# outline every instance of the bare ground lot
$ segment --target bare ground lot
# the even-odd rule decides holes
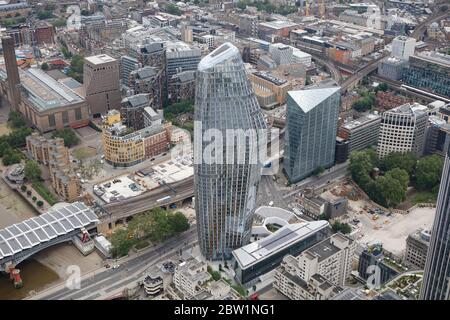
[[[431,229],[433,223],[436,210],[435,208],[416,208],[408,214],[396,214],[391,217],[380,218],[372,227],[368,226],[364,223],[362,223],[361,231],[363,235],[358,241],[362,243],[369,243],[378,241],[383,243],[383,247],[387,250],[397,255],[401,255],[406,247],[406,240],[407,236],[418,228]],[[368,218],[370,222],[374,222],[372,220]]]

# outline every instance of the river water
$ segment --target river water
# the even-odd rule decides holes
[[[21,263],[18,267],[21,271],[21,275],[24,286],[20,289],[15,289],[8,275],[0,273],[0,299],[21,299],[27,296],[29,292],[35,290],[37,291],[49,286],[59,280],[59,276],[56,272],[35,260],[31,259]],[[0,229],[4,228],[10,225],[27,219],[36,216],[36,214],[29,204],[21,198],[21,196],[11,189],[0,176]],[[0,170],[4,169],[0,160]]]
[[[9,279],[9,275],[4,274],[0,274],[0,300],[11,300],[22,299],[28,296],[31,291],[39,291],[55,283],[59,280],[58,274],[49,268],[35,260],[31,259],[23,262],[18,266],[23,282],[23,287],[19,289],[14,288],[13,284]]]

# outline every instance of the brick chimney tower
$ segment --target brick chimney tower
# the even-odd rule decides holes
[[[2,37],[2,45],[5,63],[7,75],[8,87],[8,99],[12,109],[17,110],[19,102],[20,97],[19,88],[20,81],[15,52],[15,46],[13,38],[9,36]]]

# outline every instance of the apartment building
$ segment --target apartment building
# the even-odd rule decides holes
[[[377,148],[377,155],[381,158],[392,152],[414,152],[418,157],[422,155],[424,148],[425,132],[428,120],[427,107],[416,103],[412,104],[406,104],[392,109],[383,113],[381,123]]]
[[[318,274],[313,275],[308,283],[296,274],[296,270],[295,266],[298,262],[294,257],[289,255],[284,257],[280,267],[276,269],[273,286],[286,297],[292,300],[327,300],[338,294],[344,290],[342,287],[336,286],[322,276]]]
[[[406,247],[405,251],[404,258],[405,263],[409,264],[419,269],[423,269],[425,268],[428,249],[430,243],[431,235],[429,230],[419,229],[409,235],[406,240]]]
[[[151,119],[155,117],[156,112],[151,107],[145,107],[142,113],[142,117],[144,118],[144,128],[137,130],[128,127],[122,123],[119,111],[115,110],[111,110],[105,118],[102,136],[102,141],[104,150],[105,160],[113,166],[122,167],[126,167],[134,165],[166,151],[170,149],[171,134],[172,126],[170,122],[162,124],[161,120],[151,122]],[[149,126],[145,126],[146,124],[150,124]]]
[[[195,71],[185,71],[173,75],[168,85],[168,96],[169,104],[184,101],[193,101],[195,94]]]
[[[194,258],[191,258],[186,261],[179,264],[175,269],[173,278],[173,282],[176,288],[183,294],[183,298],[187,300],[197,295],[205,289],[201,288],[210,280],[211,276],[207,271],[207,264],[203,262],[199,261]]]
[[[343,286],[345,284],[345,280],[349,277],[352,269],[351,265],[356,247],[356,242],[340,233],[337,233],[306,250],[297,257],[298,265],[298,275],[303,279],[308,282],[314,274],[319,274],[334,284]]]
[[[149,96],[151,106],[157,109],[162,109],[163,100],[164,76],[164,72],[157,68],[147,66],[130,72],[129,76],[128,87],[132,94],[148,94]]]
[[[284,295],[293,300],[325,300],[330,298],[343,291],[342,287],[349,276],[351,271],[351,265],[356,246],[355,241],[341,234],[335,234],[328,238],[318,243],[303,252],[296,258],[290,255],[284,257],[280,267],[276,268],[274,287]]]
[[[79,197],[81,193],[81,185],[79,179],[73,174],[69,172],[70,164],[68,148],[64,146],[64,141],[62,138],[48,139],[42,136],[38,133],[34,132],[30,136],[26,137],[26,145],[29,156],[38,162],[43,164],[49,168],[50,175],[53,189],[64,201],[71,202],[76,201]]]

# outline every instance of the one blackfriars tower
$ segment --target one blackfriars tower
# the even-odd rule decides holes
[[[450,157],[449,153],[447,153],[443,169],[436,210],[436,214],[431,235],[431,238],[427,256],[422,287],[420,296],[421,300],[450,300]]]
[[[202,254],[209,260],[229,259],[233,250],[246,244],[250,241],[252,223],[256,202],[256,197],[261,174],[261,167],[258,154],[264,142],[266,125],[251,85],[247,78],[243,62],[238,49],[230,43],[225,43],[202,59],[198,67],[196,85],[194,127],[194,159],[195,203],[199,241]]]

